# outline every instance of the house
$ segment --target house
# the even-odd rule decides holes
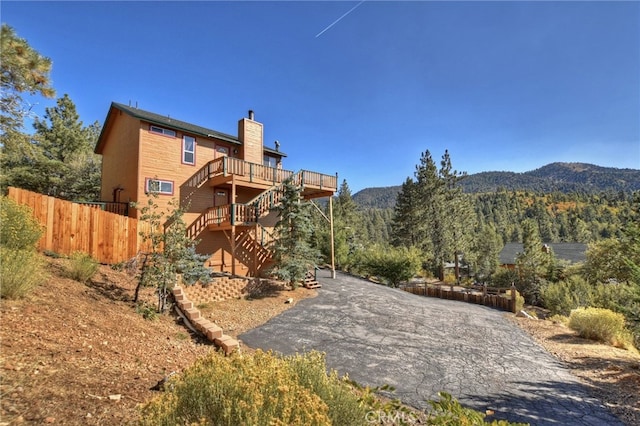
[[[558,260],[566,261],[570,263],[578,263],[586,261],[586,253],[587,245],[582,243],[564,243],[551,243],[545,244],[540,248],[543,250],[548,247],[552,249],[555,256]],[[504,267],[511,269],[515,268],[517,255],[524,252],[523,243],[507,243],[503,248],[499,255],[500,264]]]
[[[306,170],[294,172],[283,168],[284,153],[280,152],[278,142],[274,148],[266,147],[263,140],[263,124],[255,121],[253,112],[249,111],[248,117],[239,119],[237,137],[173,118],[118,103],[112,103],[95,148],[96,153],[102,155],[102,177],[101,200],[122,204],[134,202],[141,206],[146,205],[151,192],[158,193],[156,203],[164,211],[174,199],[186,210],[184,216],[190,238],[200,240],[196,248],[199,253],[210,254],[208,264],[214,271],[227,272],[237,275],[256,276],[270,263],[270,253],[266,246],[270,239],[278,215],[270,209],[281,199],[283,181],[290,177],[300,188],[304,200],[332,196],[337,188],[337,175],[328,175]],[[140,219],[140,208],[129,208],[126,214]]]

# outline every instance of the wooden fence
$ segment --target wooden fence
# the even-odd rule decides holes
[[[134,257],[143,246],[142,238],[139,233],[148,229],[147,224],[136,219],[105,211],[98,206],[83,205],[67,201],[21,189],[10,187],[8,197],[20,204],[26,205],[32,209],[33,215],[44,228],[44,233],[38,243],[38,248],[64,255],[69,255],[78,251],[89,254],[101,263],[106,264],[113,264],[129,260]]]
[[[442,286],[432,286],[427,285],[423,286],[408,286],[402,287],[403,290],[413,294],[467,302],[468,303],[479,304],[511,312],[516,314],[516,292],[515,287],[508,289],[501,289],[484,287],[480,290],[453,290],[445,288]],[[509,295],[505,292],[511,290]]]

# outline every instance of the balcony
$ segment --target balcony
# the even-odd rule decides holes
[[[295,173],[291,171],[266,166],[230,157],[222,157],[209,162],[191,177],[186,184],[191,187],[199,187],[203,185],[217,186],[234,182],[242,186],[265,190],[284,181],[293,176],[294,182],[302,188],[302,196],[307,199],[331,196],[337,189],[337,175],[332,176],[305,170]]]

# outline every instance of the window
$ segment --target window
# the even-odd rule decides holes
[[[188,136],[183,136],[182,158],[182,162],[186,164],[195,164],[195,149],[196,141],[194,137]]]
[[[156,133],[167,136],[174,137],[176,136],[176,132],[173,130],[162,128],[157,126],[151,125],[150,128],[150,132]]]
[[[263,161],[263,165],[269,167],[276,168],[277,166],[277,158],[265,155],[264,156]]]
[[[173,195],[173,188],[174,184],[173,181],[168,181],[164,180],[154,179],[147,178],[145,182],[145,193],[155,192],[159,194]]]

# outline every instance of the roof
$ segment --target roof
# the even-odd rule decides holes
[[[112,111],[116,109],[126,113],[131,116],[146,122],[181,131],[197,136],[214,138],[238,145],[242,145],[242,143],[237,137],[214,130],[166,116],[118,103],[112,101],[111,106],[96,145],[95,152],[97,152],[102,142],[102,138],[108,123],[112,115]],[[263,147],[263,150],[267,153],[274,154],[286,158],[286,154],[271,148]]]
[[[574,263],[584,262],[586,259],[586,253],[587,245],[582,243],[548,243],[547,245],[551,247],[557,259],[567,261]],[[499,254],[500,264],[515,264],[517,255],[524,251],[522,243],[507,243]]]

